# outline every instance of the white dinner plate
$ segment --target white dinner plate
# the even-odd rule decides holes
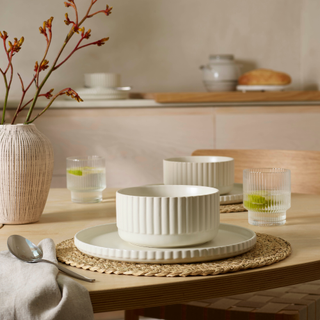
[[[238,183],[235,183],[232,190],[227,194],[223,195],[220,196],[220,203],[221,205],[228,204],[242,203],[243,201],[243,185]]]
[[[291,86],[289,85],[237,85],[236,89],[239,91],[244,91],[242,92],[251,91],[281,91],[286,89]]]
[[[107,259],[130,262],[147,263],[185,263],[205,261],[216,260],[238,255],[248,251],[256,244],[256,234],[252,230],[242,227],[234,225],[221,223],[219,229],[218,235],[213,240],[200,245],[178,248],[154,248],[137,246],[129,243],[123,240],[119,237],[116,224],[110,224],[100,225],[82,230],[75,235],[74,240],[75,246],[82,252],[91,256]]]

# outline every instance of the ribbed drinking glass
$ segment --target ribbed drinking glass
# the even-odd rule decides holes
[[[278,226],[286,223],[286,212],[291,206],[291,174],[290,170],[281,168],[255,168],[251,169],[245,169],[243,172],[243,202],[244,206],[248,211],[248,218],[249,224],[259,226]]]
[[[89,203],[100,202],[102,199],[102,192],[106,187],[105,163],[105,159],[102,157],[93,155],[95,156],[71,157],[67,157],[67,167],[66,171],[67,177],[67,187],[71,192],[71,201],[78,203]]]

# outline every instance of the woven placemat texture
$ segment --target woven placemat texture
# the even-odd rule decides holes
[[[270,265],[278,262],[286,258],[291,254],[291,247],[289,243],[281,238],[266,234],[257,233],[257,242],[254,248],[246,253],[231,258],[209,262],[205,262],[182,264],[149,264],[125,262],[103,259],[89,256],[81,252],[75,247],[73,239],[68,239],[56,245],[57,257],[59,261],[72,266],[83,269],[101,273],[123,275],[146,276],[166,277],[187,276],[200,276],[215,275],[224,273],[233,272]]]
[[[236,204],[220,205],[220,213],[224,213],[241,212],[246,212],[247,210],[247,208],[246,210],[241,202],[240,204]]]

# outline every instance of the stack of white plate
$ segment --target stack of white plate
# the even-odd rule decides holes
[[[76,89],[76,91],[83,100],[110,100],[127,99],[129,96],[130,87],[121,87],[121,79],[119,74],[109,73],[94,73],[90,74],[85,74],[85,87]]]
[[[237,85],[237,87],[236,87],[238,91],[246,92],[247,91],[282,91],[287,89],[291,86],[289,85]]]
[[[83,100],[112,100],[127,99],[129,95],[129,93],[130,87],[126,87],[108,88],[96,87],[98,88],[84,88],[76,89],[76,91]]]

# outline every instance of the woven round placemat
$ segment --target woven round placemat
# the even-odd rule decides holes
[[[289,243],[281,238],[266,234],[257,233],[257,242],[255,247],[246,253],[231,258],[209,262],[205,262],[182,264],[151,264],[124,262],[105,259],[89,256],[81,252],[75,247],[73,239],[69,239],[59,243],[56,247],[57,257],[59,261],[72,266],[83,269],[101,273],[123,275],[146,276],[166,277],[187,276],[200,276],[215,275],[224,273],[233,272],[270,265],[278,262],[288,257],[291,253],[291,247]]]
[[[248,210],[246,209],[245,209],[242,203],[238,203],[240,204],[232,204],[224,205],[220,205],[220,213],[224,213],[241,212],[245,212]]]

